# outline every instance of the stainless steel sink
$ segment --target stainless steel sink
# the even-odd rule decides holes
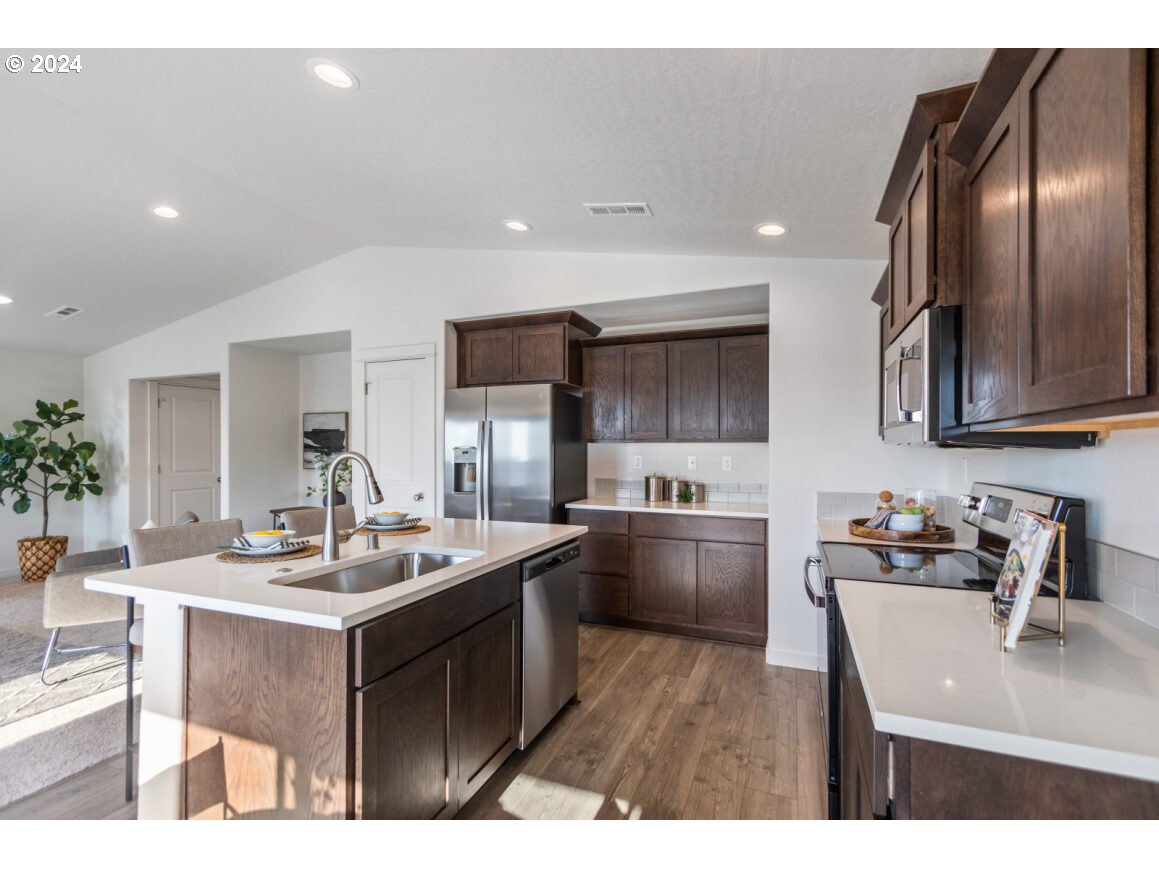
[[[292,587],[347,594],[359,594],[375,591],[416,578],[435,571],[463,563],[477,556],[470,554],[423,551],[411,551],[388,556],[377,560],[341,569],[334,572],[297,580],[275,580],[274,583]]]

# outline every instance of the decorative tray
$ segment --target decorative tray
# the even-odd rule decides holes
[[[885,529],[872,529],[864,527],[868,518],[850,519],[848,526],[850,533],[856,536],[882,541],[886,541],[910,543],[946,543],[953,542],[955,535],[954,529],[944,525],[936,525],[934,531],[893,531]]]

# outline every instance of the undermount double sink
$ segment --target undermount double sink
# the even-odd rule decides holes
[[[361,594],[380,590],[449,567],[456,566],[479,556],[480,552],[457,550],[416,549],[401,551],[376,560],[362,563],[323,574],[302,579],[274,579],[271,583],[290,587],[345,594]]]

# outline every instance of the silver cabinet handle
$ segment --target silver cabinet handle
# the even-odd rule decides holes
[[[804,564],[804,584],[808,599],[813,606],[819,608],[824,609],[826,605],[824,590],[819,595],[814,589],[811,579],[811,571],[813,567],[820,567],[821,563],[821,558],[811,555],[806,557]]]

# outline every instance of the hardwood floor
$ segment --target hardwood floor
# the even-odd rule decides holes
[[[117,820],[136,819],[137,801],[128,802],[124,801],[124,754],[111,758],[12,804],[0,809],[0,820],[37,819],[80,820]]]
[[[531,818],[576,819],[694,818],[699,819],[819,819],[825,816],[823,757],[817,673],[765,665],[762,650],[693,639],[582,625],[579,704],[566,709],[528,750],[514,755],[458,816],[467,819]]]
[[[824,762],[816,673],[765,665],[762,650],[693,639],[581,624],[579,704],[568,707],[526,752],[517,752],[459,814],[460,818],[634,819],[638,818],[741,819],[821,819],[825,813]],[[136,804],[123,801],[123,756],[117,756],[1,810],[0,818],[119,819],[136,817]]]

